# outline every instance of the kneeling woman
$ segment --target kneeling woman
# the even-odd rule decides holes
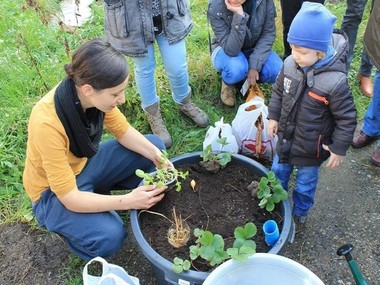
[[[102,40],[95,39],[82,44],[73,54],[71,63],[65,65],[66,77],[34,106],[29,120],[27,150],[23,181],[26,192],[32,202],[33,210],[39,225],[62,236],[71,250],[82,259],[88,260],[96,256],[110,257],[120,249],[126,236],[122,219],[114,210],[147,209],[163,199],[165,187],[155,189],[151,186],[137,187],[140,179],[134,175],[137,168],[146,171],[161,164],[163,143],[156,135],[143,135],[131,126],[116,106],[125,102],[125,90],[128,80],[129,68],[124,56]],[[100,142],[103,131],[103,124],[116,139]],[[122,195],[109,195],[112,189],[135,189],[129,193]]]

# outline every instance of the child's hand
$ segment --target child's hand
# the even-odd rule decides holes
[[[336,167],[340,164],[341,164],[344,158],[344,156],[342,156],[335,154],[332,152],[330,150],[328,146],[323,144],[324,145],[322,145],[324,149],[330,152],[330,157],[326,165],[327,168],[332,168]]]
[[[278,122],[272,119],[269,119],[268,124],[268,135],[273,139],[276,134],[277,134],[278,128]]]

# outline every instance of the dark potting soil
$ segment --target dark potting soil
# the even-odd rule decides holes
[[[206,171],[198,164],[176,166],[179,171],[190,171],[187,179],[182,182],[182,191],[176,192],[174,188],[169,190],[162,201],[149,210],[160,213],[173,220],[172,211],[174,206],[177,215],[186,220],[190,228],[190,238],[186,245],[180,248],[175,248],[168,243],[167,233],[171,225],[168,220],[158,215],[147,212],[140,213],[140,225],[144,237],[159,254],[172,262],[175,257],[189,260],[189,246],[195,244],[196,238],[193,233],[195,228],[211,231],[214,234],[220,234],[224,239],[226,248],[231,247],[234,240],[234,229],[239,226],[243,226],[248,222],[253,222],[257,228],[257,235],[253,238],[256,243],[258,252],[267,252],[271,249],[265,243],[262,226],[268,219],[276,220],[281,232],[282,222],[279,206],[271,212],[261,209],[258,205],[260,201],[256,198],[257,182],[254,190],[249,186],[252,182],[260,179],[254,171],[246,166],[232,162],[215,174]],[[212,269],[199,258],[193,262],[194,270],[208,271]],[[196,183],[194,192],[190,184],[193,179]]]

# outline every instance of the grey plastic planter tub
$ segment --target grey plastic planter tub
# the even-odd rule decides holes
[[[209,272],[203,272],[192,270],[179,274],[176,274],[172,269],[172,262],[164,258],[152,248],[143,235],[140,228],[137,210],[130,210],[130,219],[132,232],[140,250],[151,263],[158,285],[180,284],[181,285],[201,285],[209,275]],[[276,244],[272,247],[268,253],[275,254],[279,254],[286,244],[288,242],[292,242],[294,238],[294,227],[291,213],[291,209],[289,201],[280,202],[281,211],[283,219],[283,224],[279,239]],[[253,168],[259,176],[266,176],[268,169],[256,161],[242,155],[234,154],[231,161],[243,163],[242,164]],[[201,159],[200,152],[194,152],[174,157],[176,158],[171,159],[174,165],[191,164],[198,163]]]

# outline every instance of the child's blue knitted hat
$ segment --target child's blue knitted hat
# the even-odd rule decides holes
[[[309,2],[304,2],[301,8],[293,20],[289,30],[287,39],[289,44],[293,44],[298,46],[325,52],[327,51],[330,44],[336,18],[325,6],[319,3]]]

